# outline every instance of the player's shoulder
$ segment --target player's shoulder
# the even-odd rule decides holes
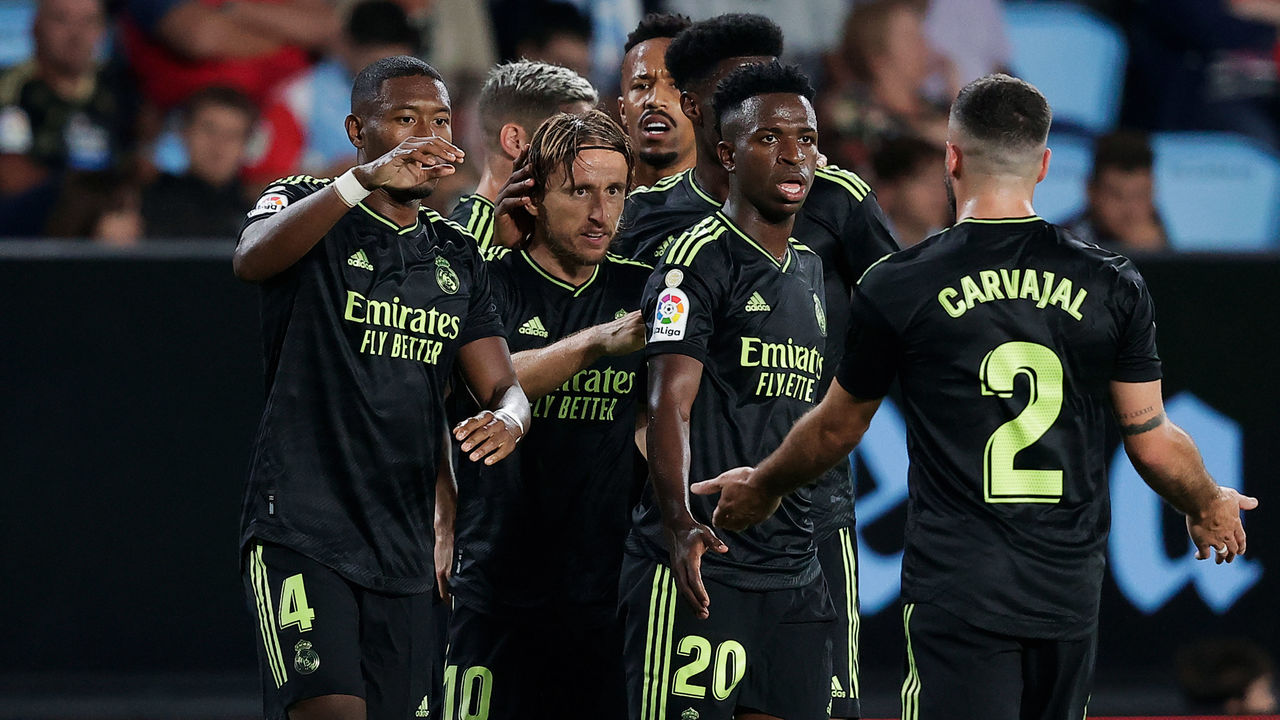
[[[1144,285],[1145,281],[1137,267],[1128,257],[1112,250],[1081,238],[1067,227],[1048,223],[1061,247],[1072,256],[1073,261],[1080,264],[1083,269],[1096,276],[1100,276],[1119,285]]]
[[[660,204],[665,201],[665,197],[682,183],[692,172],[692,168],[679,173],[661,178],[651,185],[635,187],[628,195],[628,200],[643,204]]]
[[[276,179],[265,186],[254,206],[246,216],[252,220],[279,212],[290,204],[324,188],[333,182],[332,178],[318,178],[308,175],[293,175]]]
[[[819,209],[830,208],[834,209],[862,203],[872,192],[870,185],[854,172],[832,165],[815,169],[814,179],[806,205],[807,210],[811,202]]]
[[[717,213],[712,213],[693,224],[666,246],[658,266],[674,266],[708,268],[713,268],[724,262],[727,243],[722,240],[730,230],[729,224]]]
[[[606,253],[604,263],[614,271],[623,274],[643,274],[646,276],[654,270],[653,266],[640,261],[627,258],[611,253]]]
[[[423,206],[419,211],[422,221],[431,226],[436,233],[449,238],[457,237],[469,241],[473,246],[477,246],[477,241],[474,235],[463,225],[433,209]]]

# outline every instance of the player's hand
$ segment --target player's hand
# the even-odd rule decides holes
[[[727,552],[728,548],[714,533],[712,529],[690,518],[675,526],[667,526],[665,530],[670,550],[671,567],[680,593],[700,619],[708,619],[710,599],[701,578],[701,557],[709,549],[721,553]]]
[[[457,425],[453,431],[455,438],[461,442],[461,449],[472,462],[483,460],[485,465],[492,465],[509,455],[514,449],[522,435],[519,425],[506,418],[486,410]]]
[[[739,467],[725,472],[713,479],[692,484],[691,493],[702,495],[721,494],[713,515],[713,526],[734,531],[742,531],[767,519],[779,508],[781,498],[767,493],[752,482],[753,467]]]
[[[598,342],[603,354],[609,356],[622,356],[641,350],[645,344],[645,324],[639,310],[628,313],[622,317],[596,327]]]
[[[527,161],[529,151],[527,146],[513,164],[513,171],[495,199],[494,242],[504,247],[512,248],[522,246],[534,231],[534,217],[529,210],[533,205],[532,192],[535,183]]]
[[[426,137],[415,136],[406,139],[385,154],[367,163],[353,168],[353,173],[362,186],[370,190],[384,187],[398,189],[413,188],[427,181],[453,174],[456,170],[455,165],[464,161],[465,152],[443,138],[434,136]]]
[[[1209,506],[1196,515],[1188,515],[1186,520],[1189,535],[1197,549],[1195,559],[1207,559],[1215,553],[1215,563],[1230,562],[1238,555],[1244,554],[1246,549],[1246,536],[1240,516],[1241,511],[1255,509],[1258,505],[1258,499],[1249,496],[1245,496],[1230,488],[1219,486],[1217,496]]]
[[[435,539],[434,556],[437,591],[444,602],[450,602],[449,581],[451,579],[454,548],[454,533],[453,528],[444,528],[437,522],[435,529]]]

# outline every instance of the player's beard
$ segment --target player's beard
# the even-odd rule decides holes
[[[415,201],[419,201],[428,197],[434,192],[438,183],[438,179],[432,179],[411,188],[385,188],[389,197],[396,202],[404,204]]]
[[[944,185],[948,203],[949,213],[947,226],[949,227],[955,224],[957,213],[957,202],[952,182],[952,177],[948,174],[944,174]]]
[[[611,236],[605,250],[599,257],[590,257],[575,250],[571,242],[557,238],[548,233],[546,237],[546,247],[552,255],[566,265],[585,266],[595,266],[601,263],[611,246],[615,236]]]
[[[671,166],[679,159],[679,153],[674,151],[663,152],[661,151],[649,151],[645,152],[641,152],[638,157],[640,161],[652,167],[660,170]]]

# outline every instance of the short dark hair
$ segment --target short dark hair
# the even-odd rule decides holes
[[[872,154],[872,168],[877,180],[882,183],[893,183],[913,175],[927,165],[934,167],[941,179],[945,150],[934,143],[914,135],[905,135],[887,139],[880,144]]]
[[[252,124],[258,117],[258,108],[246,94],[235,88],[224,86],[206,86],[192,93],[183,103],[180,115],[183,126],[189,125],[199,111],[207,107],[225,107],[242,112]]]
[[[619,152],[625,157],[627,164],[627,187],[631,184],[635,160],[627,133],[607,114],[599,110],[592,110],[582,115],[559,113],[545,120],[536,130],[529,144],[528,164],[534,181],[534,192],[545,192],[550,177],[558,167],[563,168],[569,181],[574,182],[573,164],[581,150],[588,146],[601,147]]]
[[[358,73],[353,84],[351,95],[351,113],[357,114],[360,107],[377,99],[381,92],[383,84],[388,80],[396,78],[425,76],[433,78],[443,84],[444,80],[441,74],[432,66],[419,58],[403,55],[379,59],[368,65]]]
[[[999,166],[1023,162],[1032,151],[1044,149],[1052,119],[1052,112],[1045,98],[1037,88],[1023,80],[999,72],[974,80],[961,89],[951,108],[950,122],[969,138],[977,142],[977,147],[966,148],[972,156],[979,157]]]
[[[815,91],[807,75],[797,65],[786,65],[775,59],[768,63],[749,65],[737,68],[718,83],[712,102],[715,115],[716,132],[720,133],[722,117],[731,111],[738,108],[750,98],[765,94],[780,93],[800,95],[812,102],[815,96]]]
[[[778,57],[783,51],[783,34],[778,25],[762,15],[734,13],[722,15],[694,23],[674,38],[665,54],[665,64],[677,87],[686,90],[713,77],[717,64],[729,58],[755,56]]]
[[[670,13],[648,13],[627,37],[624,47],[624,55],[637,45],[650,40],[660,38],[673,38],[693,24],[691,19],[687,15]]]
[[[345,34],[354,45],[365,47],[379,45],[407,45],[415,55],[420,49],[420,36],[411,26],[407,15],[399,4],[390,0],[362,0],[351,8],[345,27]]]
[[[478,111],[481,127],[485,134],[485,142],[492,146],[496,144],[496,135],[505,122],[516,121],[531,134],[548,117],[560,111],[562,105],[575,102],[585,102],[594,107],[598,102],[598,93],[589,81],[570,69],[537,61],[521,60],[499,65],[491,69],[481,90],[478,102]]]
[[[535,47],[544,48],[552,38],[558,35],[568,35],[590,43],[593,33],[593,29],[590,17],[573,5],[562,2],[549,2],[541,5],[533,15],[533,21],[524,33],[525,39]]]
[[[1092,168],[1090,178],[1090,182],[1096,182],[1103,170],[1114,169],[1124,172],[1143,171],[1151,171],[1154,164],[1154,154],[1146,133],[1130,130],[1120,130],[1099,137],[1095,142]]]

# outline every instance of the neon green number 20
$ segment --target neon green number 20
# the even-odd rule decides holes
[[[981,389],[983,396],[1013,397],[1015,378],[1022,373],[1030,382],[1030,401],[1018,416],[1000,426],[987,441],[983,457],[984,492],[986,503],[1058,503],[1063,493],[1063,474],[1062,470],[1016,469],[1013,464],[1017,453],[1035,443],[1049,430],[1060,414],[1064,393],[1064,376],[1061,361],[1051,349],[1039,344],[1015,341],[1002,344],[987,354],[980,368]]]

